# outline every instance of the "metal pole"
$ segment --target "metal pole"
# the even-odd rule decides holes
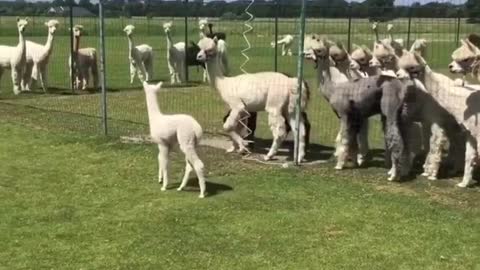
[[[298,56],[297,67],[298,89],[298,96],[295,113],[296,121],[296,137],[294,140],[294,164],[299,166],[300,160],[298,160],[299,156],[300,127],[301,107],[303,79],[304,59],[304,49],[305,27],[305,20],[306,0],[302,0],[300,19],[300,30],[299,37]]]
[[[188,5],[189,1],[187,0],[184,1],[185,7],[185,12],[184,23],[185,27],[184,31],[185,43],[185,66],[184,64],[185,72],[185,79],[187,83],[189,79],[189,73],[188,64],[187,60],[188,60],[187,50],[188,46],[188,16],[189,14],[188,9]]]
[[[461,17],[461,10],[459,9],[457,9],[457,25],[456,34],[456,38],[455,43],[456,41],[456,46],[458,46],[460,41],[460,33]]]
[[[74,86],[75,82],[75,78],[76,60],[76,55],[74,51],[74,43],[73,24],[73,7],[71,3],[69,7],[70,31],[70,49],[71,65],[70,69],[71,75],[71,84],[70,84],[72,92],[75,92]]]
[[[277,72],[278,70],[278,43],[277,45],[278,37],[278,25],[279,9],[280,5],[279,0],[276,0],[275,3],[275,43],[275,47],[274,53],[275,51],[274,64],[274,71]]]
[[[348,15],[348,32],[347,49],[349,53],[351,50],[351,34],[352,16],[352,7],[350,3],[349,4],[348,10],[349,8]]]
[[[107,103],[106,80],[106,72],[105,51],[106,53],[105,46],[104,20],[104,14],[103,5],[102,1],[99,1],[99,12],[100,22],[99,20],[100,28],[100,47],[101,53],[100,62],[101,84],[101,90],[102,96],[101,100],[102,116],[102,126],[104,135],[108,135],[107,109]]]
[[[412,7],[409,7],[408,18],[408,22],[407,43],[407,48],[411,47],[410,46],[411,34],[411,29],[412,13]]]

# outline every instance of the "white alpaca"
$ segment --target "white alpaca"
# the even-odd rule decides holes
[[[158,103],[157,94],[160,90],[162,85],[162,81],[156,85],[151,85],[144,81],[143,85],[146,97],[150,131],[150,135],[153,141],[158,144],[159,152],[158,156],[159,168],[159,183],[163,182],[161,191],[167,190],[168,180],[168,170],[169,152],[174,145],[178,144],[181,150],[185,155],[185,159],[186,163],[184,176],[180,186],[177,190],[180,191],[185,187],[192,171],[195,170],[198,178],[200,190],[199,198],[204,198],[205,192],[204,164],[197,155],[196,148],[200,141],[203,132],[201,126],[193,117],[183,114],[165,115],[161,113]]]
[[[239,119],[247,112],[267,111],[268,115],[268,122],[273,135],[273,143],[268,153],[265,157],[265,160],[270,160],[276,153],[281,143],[286,136],[285,120],[284,115],[288,116],[290,125],[295,135],[300,132],[299,153],[297,161],[301,162],[304,158],[305,154],[305,120],[300,116],[300,131],[296,129],[296,123],[294,109],[299,96],[297,91],[298,83],[296,78],[290,78],[283,74],[272,72],[264,72],[252,74],[245,74],[233,77],[225,77],[221,70],[221,60],[218,54],[216,39],[204,38],[199,41],[200,51],[197,56],[197,60],[205,62],[211,86],[219,92],[223,100],[230,107],[231,111],[225,122],[223,127],[230,135],[239,152],[247,151],[243,138],[238,134],[237,129],[239,123]],[[307,86],[304,82],[304,93],[301,100],[301,111],[305,111],[309,96],[309,91]]]
[[[294,37],[291,35],[286,35],[281,39],[276,42],[278,43],[276,44],[281,45],[282,53],[281,55],[283,56],[287,55],[290,56],[294,55],[292,53],[292,44],[293,46]],[[272,41],[271,44],[272,48],[275,48],[275,41]]]
[[[21,78],[26,65],[26,47],[24,38],[23,33],[28,23],[28,19],[21,19],[17,18],[17,26],[19,37],[19,41],[18,45],[14,47],[10,46],[0,46],[0,80],[2,76],[5,69],[11,69],[11,75],[13,87],[13,91],[16,95],[20,93],[21,85]]]
[[[47,92],[48,86],[48,75],[47,71],[49,60],[53,50],[54,35],[59,24],[58,20],[50,20],[44,24],[48,29],[48,35],[47,40],[45,46],[31,41],[26,41],[26,67],[23,75],[22,82],[22,89],[28,91],[32,89],[32,80],[39,81],[44,92]]]
[[[74,88],[77,90],[85,90],[89,84],[90,78],[90,72],[92,73],[93,81],[93,85],[94,89],[98,89],[98,78],[99,78],[97,62],[97,53],[95,48],[80,48],[80,39],[82,35],[83,27],[82,25],[75,25],[73,29],[74,39],[73,53],[74,63],[73,67],[74,75]],[[72,71],[72,60],[70,57],[69,60],[70,74]]]
[[[420,77],[425,87],[424,91],[428,92],[431,96],[455,118],[457,122],[465,128],[467,132],[466,148],[465,155],[464,174],[462,182],[456,185],[460,187],[466,187],[475,183],[472,177],[473,167],[478,157],[478,151],[480,144],[480,125],[478,122],[480,115],[478,108],[480,108],[480,102],[478,98],[479,91],[473,91],[465,87],[457,86],[453,80],[442,74],[434,72],[427,64],[425,60],[419,54],[415,53],[414,55],[417,62],[416,66],[412,65],[406,69],[411,74],[417,74],[420,72]]]
[[[170,32],[171,32],[172,22],[163,23],[163,27],[166,35],[167,43],[167,59],[168,67],[170,75],[170,83],[173,84],[185,82],[186,78],[185,73],[185,42],[180,42],[173,44],[173,40],[172,40]]]
[[[218,37],[217,38],[217,49],[221,65],[221,69],[224,75],[229,75],[229,64],[227,50],[227,44],[225,40]],[[214,38],[214,33],[210,32],[209,34],[207,31],[208,21],[206,18],[199,20],[200,37],[201,39],[205,37]],[[209,78],[205,69],[203,79],[204,82],[207,82]]]
[[[133,39],[133,32],[135,28],[133,25],[127,25],[124,29],[128,39],[129,51],[130,73],[130,83],[132,84],[135,76],[137,73],[138,78],[141,82],[146,81],[150,81],[153,76],[153,52],[152,47],[146,44],[135,46]]]

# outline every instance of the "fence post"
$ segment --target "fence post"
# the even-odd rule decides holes
[[[461,11],[458,7],[457,12],[457,22],[456,37],[455,42],[457,47],[459,45],[460,39],[460,34],[461,18]]]
[[[351,34],[352,16],[352,6],[349,2],[348,7],[348,31],[347,48],[348,52],[351,52]]]
[[[275,51],[274,64],[274,71],[277,72],[278,70],[278,43],[277,45],[278,37],[278,23],[279,11],[280,5],[279,0],[275,0],[275,30],[274,28],[275,34],[275,39],[274,37],[275,42],[274,53]]]
[[[72,93],[73,92],[75,92],[75,79],[76,59],[76,54],[74,51],[74,46],[73,19],[73,8],[72,4],[70,4],[69,9],[69,14],[70,34],[70,56],[71,60],[70,71],[71,75],[70,80],[71,80],[70,84]]]
[[[301,112],[302,89],[303,85],[303,79],[304,71],[303,73],[304,65],[304,48],[305,28],[305,24],[306,0],[302,0],[300,19],[300,31],[299,35],[298,58],[297,67],[298,89],[298,96],[295,113],[296,121],[296,127],[293,128],[297,130],[294,140],[294,164],[298,166],[300,162],[299,157],[300,128],[300,122]]]
[[[188,0],[184,0],[185,9],[184,22],[185,26],[184,31],[184,35],[185,41],[184,39],[185,45],[185,66],[184,64],[185,72],[185,79],[187,83],[189,80],[189,74],[188,61],[187,63],[188,57],[187,53],[188,43],[188,17],[189,13],[188,6],[189,1]]]
[[[101,53],[100,62],[101,84],[101,90],[102,96],[101,100],[102,118],[102,126],[104,135],[108,135],[107,111],[107,104],[106,81],[106,71],[105,52],[106,54],[105,45],[104,20],[104,12],[102,0],[99,3],[99,15],[100,21],[99,19],[100,37],[100,49]]]
[[[409,7],[408,16],[408,22],[407,39],[407,48],[410,48],[411,34],[411,30],[412,14],[412,7]]]

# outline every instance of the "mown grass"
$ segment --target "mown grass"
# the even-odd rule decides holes
[[[385,170],[375,168],[334,172],[330,164],[313,167],[282,169],[247,162],[210,148],[202,148],[200,152],[208,170],[208,198],[200,201],[193,179],[190,193],[173,191],[182,176],[183,158],[176,152],[172,153],[170,190],[162,193],[156,181],[156,147],[152,145],[126,145],[114,140],[109,140],[72,133],[66,134],[14,124],[2,118],[0,125],[0,231],[2,269],[49,268],[58,269],[205,269],[477,269],[480,265],[478,254],[480,238],[477,229],[480,223],[478,190],[460,190],[444,180],[434,185],[425,180],[399,184],[385,182]]]

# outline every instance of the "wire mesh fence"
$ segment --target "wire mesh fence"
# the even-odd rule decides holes
[[[36,125],[100,134],[102,130],[101,96],[98,91],[75,91],[71,89],[68,60],[71,54],[70,29],[73,25],[82,25],[84,30],[79,43],[80,48],[94,47],[100,55],[99,20],[95,17],[74,17],[72,26],[69,17],[50,17],[32,16],[25,34],[26,39],[41,44],[45,44],[48,30],[44,23],[52,18],[58,20],[60,25],[56,33],[48,66],[49,90],[45,95],[39,88],[13,96],[9,71],[4,71],[1,82],[0,100],[4,108],[16,108],[3,112],[16,121],[32,122]],[[147,44],[153,48],[154,81],[170,81],[167,59],[167,40],[163,26],[165,22],[172,22],[171,39],[175,43],[187,41],[188,46],[190,42],[197,43],[200,37],[199,20],[205,16],[205,7],[209,2],[202,4],[184,2],[183,14],[173,14],[167,17],[105,17],[105,43],[108,131],[112,136],[145,134],[147,130],[147,120],[144,96],[138,78],[130,84],[129,55],[129,45],[124,29],[127,25],[135,25],[133,37],[134,45]],[[297,72],[299,12],[300,5],[290,5],[272,2],[252,6],[251,13],[269,14],[272,17],[257,17],[250,23],[254,29],[246,35],[252,47],[247,53],[250,59],[244,67],[249,72],[276,71],[295,76]],[[407,47],[417,38],[424,38],[428,41],[427,56],[430,66],[447,75],[451,52],[459,45],[459,40],[475,30],[475,25],[467,23],[467,19],[459,12],[436,18],[415,17],[425,12],[425,8],[407,7],[400,16],[388,22],[394,25],[393,36],[397,39],[402,39]],[[222,134],[222,118],[227,110],[219,94],[203,81],[203,69],[197,66],[188,68],[188,82],[180,85],[169,85],[159,98],[161,108],[168,113],[187,113],[196,117],[208,133]],[[362,16],[357,8],[350,6],[347,12],[342,8],[318,6],[314,5],[307,10],[306,33],[317,33],[325,35],[332,40],[342,42],[350,50],[354,44],[371,46],[375,39],[368,16]],[[317,84],[314,67],[306,62],[304,76],[315,93],[308,108],[312,124],[312,142],[324,145],[332,145],[338,130],[338,119],[316,90]],[[242,16],[244,5],[240,5],[236,13],[241,18],[224,15],[208,18],[215,31],[225,33],[227,38],[230,75],[242,74],[240,67],[245,60],[241,53],[247,46],[242,33],[246,30]],[[14,46],[19,42],[15,17],[2,16],[0,20],[0,44]],[[277,54],[274,43],[288,35],[295,37],[291,49],[292,55],[282,55],[282,45],[277,45]],[[256,136],[267,138],[271,137],[266,117],[260,114]],[[383,148],[383,136],[378,123],[373,125],[370,139],[375,146]],[[382,37],[387,35],[387,22],[381,22],[378,27]],[[389,13],[388,9],[362,11],[368,13]],[[17,113],[23,111],[32,111],[32,117]],[[446,15],[431,8],[431,14]]]

